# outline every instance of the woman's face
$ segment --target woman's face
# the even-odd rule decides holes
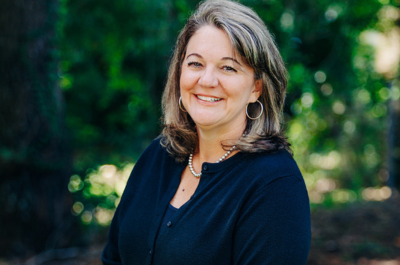
[[[223,31],[212,26],[203,26],[192,36],[188,44],[185,57],[182,65],[182,69],[180,79],[180,90],[182,98],[182,103],[198,127],[228,131],[242,126],[246,124],[246,114],[245,110],[247,103],[256,101],[260,95],[261,91],[261,80],[255,81],[253,69],[236,56],[227,34]]]

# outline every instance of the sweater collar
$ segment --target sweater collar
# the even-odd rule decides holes
[[[246,154],[242,152],[239,152],[234,155],[221,162],[217,163],[204,162],[202,165],[202,173],[214,173],[223,170],[228,167],[232,166],[235,164],[241,163],[245,158],[246,160]]]

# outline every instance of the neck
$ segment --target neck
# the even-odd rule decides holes
[[[215,163],[219,159],[228,151],[224,150],[221,143],[229,143],[229,140],[232,140],[233,145],[233,141],[237,140],[242,136],[245,129],[246,124],[245,123],[228,131],[223,131],[209,130],[202,128],[197,127],[199,142],[198,148],[196,153],[198,157],[197,158],[200,163],[207,162]],[[238,152],[237,150],[233,150],[228,157],[228,158]]]

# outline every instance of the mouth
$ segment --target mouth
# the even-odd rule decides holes
[[[205,96],[195,95],[198,99],[208,102],[217,102],[222,100],[222,98],[211,97]]]

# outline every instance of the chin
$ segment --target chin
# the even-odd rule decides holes
[[[197,126],[205,127],[209,127],[215,125],[216,123],[217,122],[207,121],[200,121],[196,120],[194,121]]]
[[[214,125],[218,123],[218,120],[214,119],[210,119],[210,117],[204,117],[202,118],[196,118],[194,119],[192,118],[196,125],[204,127],[209,127]]]
[[[215,111],[197,111],[199,110],[191,112],[194,115],[190,115],[195,123],[199,125],[208,126],[212,125],[216,123],[220,120],[220,117],[216,117],[216,113],[217,114],[219,113]]]

